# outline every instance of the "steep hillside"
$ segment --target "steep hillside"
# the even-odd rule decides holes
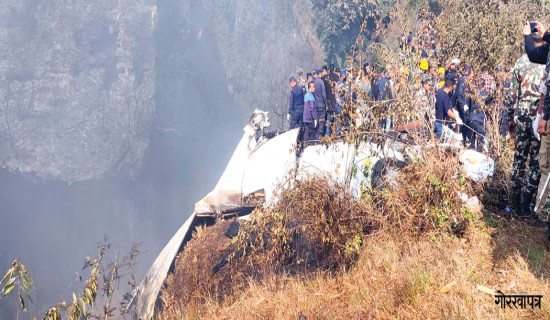
[[[298,319],[302,316],[308,319],[548,319],[550,315],[550,305],[547,298],[550,294],[550,254],[540,229],[521,222],[489,217],[476,222],[461,239],[451,235],[432,234],[418,238],[399,231],[386,230],[366,237],[356,263],[348,269],[335,273],[314,270],[299,276],[287,273],[270,275],[261,280],[246,279],[243,286],[227,288],[231,294],[222,300],[215,300],[210,295],[198,296],[169,305],[169,309],[160,315],[158,319]],[[496,304],[493,294],[496,290],[543,295],[541,309],[503,310]],[[201,273],[210,271],[204,268],[219,263],[215,259],[210,263],[204,263],[202,256],[207,254],[213,244],[219,245],[215,235],[204,229],[197,242],[189,247],[198,249],[194,253],[203,264],[198,267]],[[180,259],[178,268],[188,271],[196,265],[189,255],[189,260]],[[170,285],[179,283],[168,281],[169,298],[174,292]],[[233,277],[242,277],[236,270]],[[251,268],[262,267],[253,264]]]
[[[327,63],[345,64],[348,52],[365,19],[369,18],[369,31],[374,28],[374,17],[385,17],[395,1],[387,0],[367,1],[363,3],[334,0],[319,2],[310,0],[291,2],[280,0],[259,1],[241,0],[217,1],[206,0],[194,1],[153,0],[140,2],[136,5],[127,1],[83,3],[63,1],[47,5],[35,0],[27,0],[15,3],[6,3],[0,10],[0,80],[2,88],[0,95],[0,166],[35,174],[41,177],[70,182],[99,178],[111,173],[134,179],[141,174],[152,128],[184,135],[180,127],[193,127],[185,120],[190,119],[215,123],[221,115],[231,113],[242,123],[256,107],[272,111],[272,125],[278,129],[287,126],[285,116],[289,91],[286,79],[300,68],[306,73]],[[185,108],[186,119],[171,119],[174,108]],[[185,68],[198,55],[205,55],[205,66],[195,65]],[[196,112],[198,98],[213,107],[201,113]],[[163,23],[174,29],[159,31],[158,26]],[[198,66],[202,76],[193,77]],[[183,93],[174,92],[173,87],[183,88]],[[167,110],[154,115],[159,106]],[[208,63],[212,57],[218,59],[217,63]],[[370,42],[370,31],[366,39]]]
[[[317,37],[315,23],[307,13],[312,9],[308,1],[289,3],[280,0],[260,1],[237,0],[221,1],[200,0],[202,1],[183,1],[181,9],[181,15],[186,33],[195,37],[214,37],[221,56],[223,68],[210,76],[227,82],[228,89],[238,107],[236,111],[243,122],[256,107],[271,110],[276,110],[282,115],[278,118],[272,117],[275,122],[282,121],[287,98],[288,86],[285,80],[300,67],[310,71],[324,63],[325,54]]]

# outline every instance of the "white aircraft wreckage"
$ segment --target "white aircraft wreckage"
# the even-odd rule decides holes
[[[173,270],[176,257],[190,239],[195,226],[202,224],[207,220],[247,215],[259,205],[269,205],[277,201],[278,188],[287,181],[291,172],[298,179],[305,179],[317,175],[328,176],[340,183],[348,185],[353,196],[360,197],[362,191],[369,187],[377,187],[383,174],[394,177],[398,175],[399,167],[406,162],[404,154],[409,158],[421,156],[419,148],[394,141],[389,145],[382,147],[372,143],[364,142],[358,146],[341,141],[328,146],[317,144],[297,149],[300,129],[293,129],[269,138],[263,131],[270,125],[267,112],[256,110],[244,130],[244,134],[236,148],[225,170],[213,190],[195,204],[194,212],[172,238],[154,262],[136,291],[133,302],[137,302],[137,314],[140,320],[151,320],[160,303],[159,295],[166,276]],[[479,153],[470,150],[462,153],[460,157],[466,175],[476,181],[481,181],[492,175],[495,161]]]

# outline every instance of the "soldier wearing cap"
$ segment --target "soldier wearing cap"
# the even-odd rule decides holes
[[[414,99],[414,105],[413,114],[411,114],[410,119],[412,122],[403,127],[397,129],[410,130],[418,132],[422,135],[427,136],[431,132],[432,124],[435,120],[435,110],[433,107],[435,104],[435,97],[433,93],[433,82],[428,74],[424,75],[421,83],[422,87],[416,92]]]
[[[539,154],[540,142],[534,135],[532,124],[533,120],[535,119],[540,99],[539,88],[542,81],[545,69],[544,65],[534,63],[529,61],[527,54],[523,54],[516,62],[512,70],[512,82],[510,90],[510,102],[508,111],[508,115],[510,132],[516,131],[515,138],[515,149],[512,176],[512,208],[517,215],[522,216],[530,213],[530,204],[535,202],[535,197],[540,179],[539,160]],[[535,44],[538,48],[544,44],[538,36]],[[526,170],[526,163],[529,162],[529,171]]]

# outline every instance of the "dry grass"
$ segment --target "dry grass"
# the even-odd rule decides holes
[[[321,270],[331,272],[348,267],[357,259],[361,244],[362,236],[373,224],[367,218],[365,205],[355,200],[338,185],[329,183],[327,179],[316,179],[301,182],[295,181],[295,187],[283,192],[276,206],[269,209],[258,209],[252,215],[251,221],[240,221],[239,235],[230,239],[224,235],[229,226],[228,221],[218,223],[210,228],[199,228],[185,250],[177,259],[175,270],[166,281],[167,288],[162,295],[164,309],[163,314],[175,319],[185,314],[181,305],[185,305],[188,310],[201,309],[203,305],[213,301],[226,303],[236,298],[243,288],[247,288],[251,280],[260,281],[274,275],[290,274],[301,275],[307,274],[311,270]]]
[[[301,314],[308,319],[550,319],[549,295],[550,255],[542,248],[538,248],[540,256],[535,259],[531,247],[542,246],[543,240],[540,230],[523,224],[512,224],[496,228],[486,227],[482,221],[477,227],[471,227],[463,239],[443,234],[437,235],[433,240],[428,236],[421,239],[395,234],[388,230],[371,237],[366,237],[359,260],[351,270],[333,276],[323,272],[316,272],[309,277],[273,276],[258,282],[253,280],[235,301],[218,302],[210,300],[199,306],[190,306],[178,317],[168,313],[161,314],[160,319],[297,319]],[[501,290],[508,293],[514,291],[544,295],[541,310],[501,310],[494,302],[494,297],[475,289],[478,285]],[[452,282],[456,284],[446,293],[439,292],[442,287]]]
[[[291,189],[283,192],[280,203],[273,208],[260,210],[250,223],[241,226],[238,236],[231,241],[224,235],[228,222],[199,230],[177,262],[175,272],[167,281],[167,287],[163,292],[164,307],[158,319],[297,319],[301,315],[311,319],[550,319],[550,254],[541,229],[523,222],[494,215],[470,212],[463,207],[455,191],[475,192],[464,179],[457,178],[456,158],[445,151],[433,151],[426,162],[413,162],[402,170],[399,186],[366,192],[360,201],[348,197],[341,187],[320,179],[298,183]],[[494,302],[494,297],[476,289],[478,285],[505,292],[526,292],[543,295],[542,308],[533,310],[501,310]],[[226,257],[233,258],[215,273],[213,268]],[[447,293],[441,293],[442,287],[454,282]],[[460,232],[456,231],[456,225],[461,225]]]

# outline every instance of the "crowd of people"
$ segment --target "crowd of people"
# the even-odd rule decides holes
[[[346,102],[352,102],[359,119],[359,124],[369,121],[368,114],[364,111],[374,104],[378,107],[377,123],[383,131],[400,130],[423,132],[425,136],[434,132],[438,139],[442,138],[444,126],[462,133],[464,145],[482,152],[486,145],[485,114],[480,102],[472,96],[481,97],[484,105],[490,105],[497,89],[497,83],[487,67],[482,68],[481,77],[475,78],[473,69],[465,64],[460,72],[461,63],[460,59],[452,59],[444,67],[435,62],[441,50],[437,46],[439,37],[432,14],[424,10],[420,13],[416,28],[417,32],[400,37],[399,61],[390,63],[384,68],[378,68],[367,62],[360,68],[349,67],[345,69],[337,69],[334,65],[324,66],[304,76],[302,69],[297,71],[297,76],[290,76],[291,96],[288,116],[291,128],[303,126],[305,130],[304,141],[317,140],[321,137],[331,135],[332,128],[331,124],[338,122],[337,131],[350,120],[339,115]],[[414,97],[413,110],[405,123],[395,123],[395,119],[387,111],[391,109],[395,91],[404,89],[393,78],[404,71],[409,79],[406,90]],[[511,84],[511,75],[504,83],[502,91],[509,91]],[[503,108],[499,122],[506,123],[507,114]],[[501,131],[503,136],[508,133],[504,124]]]
[[[300,69],[297,74],[297,78],[292,75],[289,79],[291,89],[289,109],[287,117],[290,122],[290,129],[304,126],[303,141],[318,140],[320,137],[332,135],[332,124],[336,122],[344,104],[347,96],[345,87],[350,84],[347,81],[347,70],[336,70],[333,64],[328,68],[325,66],[316,70],[304,77],[303,73]]]
[[[498,136],[514,138],[515,149],[512,176],[511,210],[519,216],[531,216],[544,226],[550,241],[550,227],[548,220],[550,209],[548,174],[550,167],[550,135],[547,135],[546,123],[550,117],[550,99],[547,88],[550,63],[548,58],[550,35],[539,22],[528,23],[524,26],[525,52],[511,68],[499,65],[492,71],[486,66],[481,67],[478,76],[473,67],[457,59],[450,60],[443,66],[436,62],[441,54],[438,44],[439,36],[433,15],[423,10],[419,14],[415,31],[399,37],[399,59],[378,70],[367,62],[360,69],[352,67],[340,69],[331,64],[315,70],[305,76],[302,70],[298,70],[296,75],[289,78],[291,90],[288,117],[291,128],[303,127],[302,140],[307,143],[325,136],[339,135],[342,128],[350,125],[352,116],[342,110],[351,106],[357,117],[353,117],[357,125],[370,121],[375,109],[381,111],[376,114],[376,125],[382,131],[410,132],[423,139],[435,138],[443,142],[452,134],[461,138],[464,147],[487,153],[489,143],[487,126],[491,123],[498,127]],[[411,114],[398,124],[390,114],[396,90],[407,90],[413,100]],[[408,79],[405,87],[393,77],[404,74]],[[542,199],[540,206],[535,206],[537,199]]]

